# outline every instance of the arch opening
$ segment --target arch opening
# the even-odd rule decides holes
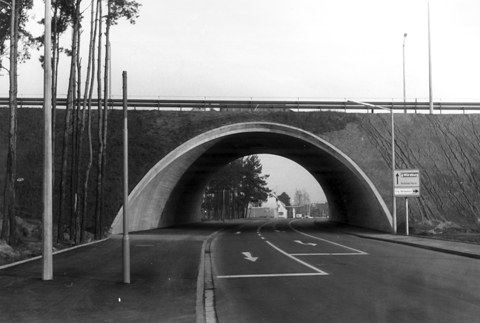
[[[262,173],[270,175],[267,180],[269,188],[273,190],[278,195],[284,192],[291,198],[291,203],[295,205],[295,194],[297,190],[307,193],[307,201],[311,203],[326,203],[326,197],[321,186],[313,176],[304,168],[300,165],[286,158],[277,155],[265,154],[259,154],[258,156],[262,165]]]
[[[177,148],[156,164],[138,184],[129,196],[130,231],[137,231],[201,221],[200,208],[206,186],[217,170],[236,159],[253,154],[268,154],[277,155],[289,159],[305,168],[321,186],[327,198],[331,220],[390,232],[392,225],[392,218],[383,200],[373,184],[358,166],[347,156],[326,141],[301,129],[280,124],[264,122],[250,122],[229,125],[209,131],[190,140]],[[122,208],[112,224],[112,233],[122,233]]]

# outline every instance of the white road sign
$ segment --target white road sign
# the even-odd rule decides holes
[[[395,188],[395,196],[398,197],[418,197],[420,196],[420,192],[419,188]]]
[[[420,187],[420,175],[419,170],[395,170],[394,173],[394,186],[397,187]]]
[[[415,169],[407,169],[405,170],[394,170],[394,195],[397,197],[416,197],[420,196],[420,174],[419,170]]]

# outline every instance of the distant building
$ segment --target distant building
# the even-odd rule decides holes
[[[311,215],[314,217],[328,217],[329,215],[329,210],[328,203],[315,203],[311,205]]]
[[[287,218],[288,212],[286,207],[284,203],[277,198],[276,200],[277,204],[277,217],[282,218]]]
[[[288,218],[307,217],[328,217],[329,211],[328,207],[328,203],[314,203],[310,204],[300,205],[295,206],[291,206],[287,207],[288,211]]]
[[[247,218],[275,218],[276,213],[274,209],[267,207],[249,207],[248,209]]]
[[[251,203],[248,208],[247,217],[252,218],[287,218],[287,209],[284,203],[279,200],[275,193],[271,193],[266,204],[271,206],[268,207],[264,206],[262,208],[261,203]]]

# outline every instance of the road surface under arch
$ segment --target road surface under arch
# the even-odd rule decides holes
[[[338,149],[319,137],[301,129],[276,123],[262,122],[247,122],[228,125],[208,131],[186,142],[171,152],[156,164],[137,185],[129,195],[129,231],[139,231],[201,221],[200,207],[204,190],[211,178],[218,170],[232,161],[241,157],[253,154],[270,154],[277,155],[290,159],[305,168],[319,182],[328,200],[331,220],[384,231],[392,231],[392,217],[378,191],[362,170],[347,156]],[[123,233],[122,217],[124,209],[120,209],[112,225],[112,234]]]

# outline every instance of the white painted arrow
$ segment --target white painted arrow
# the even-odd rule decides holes
[[[312,243],[305,243],[299,240],[293,240],[296,242],[300,244],[305,245],[316,246],[316,244]]]
[[[246,258],[244,259],[254,262],[259,258],[257,257],[253,257],[250,252],[242,252],[243,256],[244,254]]]

